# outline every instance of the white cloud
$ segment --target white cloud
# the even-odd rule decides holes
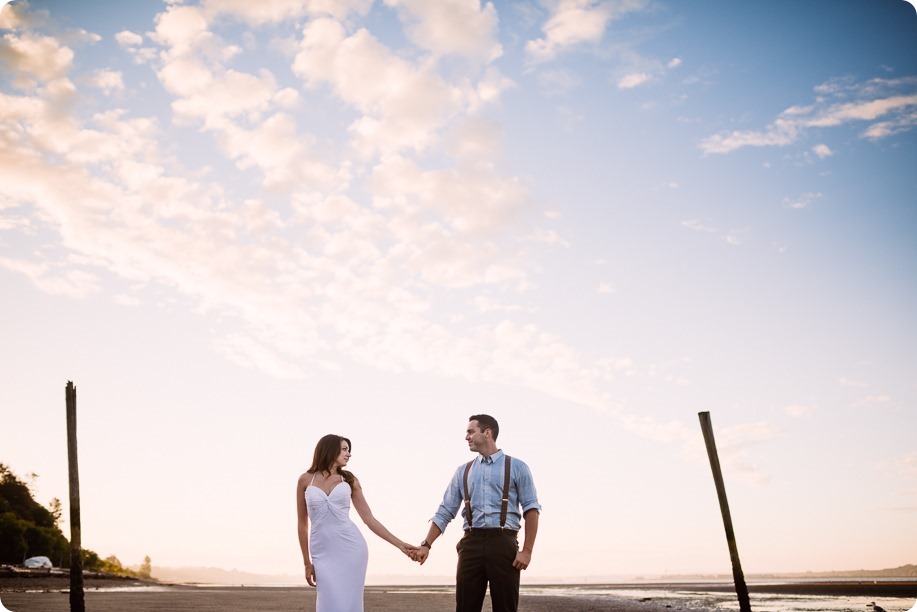
[[[808,404],[791,404],[784,407],[784,411],[788,416],[795,417],[802,417],[815,411],[816,410],[815,406]]]
[[[693,219],[691,220],[686,220],[681,223],[682,226],[692,230],[707,233],[715,233],[716,229],[710,226],[705,225],[698,220]]]
[[[704,153],[727,153],[745,147],[787,146],[795,143],[810,129],[835,127],[852,122],[871,122],[862,133],[862,137],[876,140],[913,129],[917,124],[917,94],[909,93],[917,83],[917,79],[907,78],[889,81],[878,79],[843,88],[833,84],[827,84],[815,89],[822,94],[813,105],[802,107],[796,106],[786,109],[768,126],[762,130],[733,131],[708,137],[699,144]],[[815,152],[820,156],[831,151],[823,145],[819,145]],[[851,102],[845,98],[855,98]],[[907,93],[898,93],[901,89]]]
[[[785,198],[783,203],[786,208],[798,210],[805,209],[812,205],[814,201],[824,196],[818,192],[806,192],[795,198]]]
[[[560,0],[554,11],[542,28],[545,37],[529,41],[526,45],[526,51],[530,59],[535,62],[541,62],[553,59],[559,52],[568,47],[583,43],[594,43],[600,41],[612,15],[609,4],[592,0]]]
[[[505,312],[520,312],[522,309],[518,304],[504,304],[493,300],[484,296],[479,296],[474,299],[474,305],[477,311],[482,313]]]
[[[18,36],[12,33],[8,33],[0,37],[0,71],[13,76],[12,83],[19,88],[33,87],[39,82],[53,81],[64,76],[70,68],[75,54],[70,48],[62,46],[56,38],[28,33]]]
[[[101,289],[98,277],[81,269],[71,269],[65,265],[52,266],[44,263],[38,264],[23,260],[0,257],[0,268],[25,275],[37,287],[46,293],[73,298],[82,298],[94,293],[98,293]]]
[[[913,452],[899,458],[897,461],[897,469],[900,474],[907,477],[917,477],[917,452]]]
[[[525,49],[531,63],[537,63],[549,61],[568,48],[583,44],[596,43],[601,41],[609,22],[626,14],[644,9],[647,4],[645,0],[559,0],[553,3],[553,11],[542,27],[543,38],[527,41]]]
[[[832,156],[833,152],[829,146],[825,144],[816,144],[812,149],[813,153],[817,156],[822,159]]]
[[[428,62],[393,53],[363,29],[348,35],[341,24],[328,19],[311,20],[305,28],[295,67],[308,88],[323,87],[363,115],[350,126],[355,142],[369,157],[351,159],[304,133],[289,110],[304,102],[293,88],[280,88],[271,72],[248,73],[226,67],[238,46],[227,52],[207,9],[174,3],[160,16],[150,40],[162,47],[155,64],[166,93],[173,96],[174,119],[208,130],[224,159],[261,182],[247,184],[256,194],[241,194],[206,173],[189,173],[170,156],[174,142],[162,139],[169,126],[116,108],[85,117],[77,106],[62,115],[46,96],[75,91],[64,77],[51,80],[42,97],[0,95],[0,202],[16,202],[16,218],[29,220],[28,232],[55,235],[65,256],[51,264],[4,259],[0,264],[25,275],[41,290],[77,297],[101,290],[103,273],[106,291],[118,304],[137,304],[132,287],[156,285],[186,300],[212,323],[215,349],[232,361],[282,377],[306,376],[310,370],[332,371],[346,359],[388,370],[435,371],[464,378],[522,384],[554,396],[606,411],[636,433],[660,439],[683,435],[681,425],[631,416],[624,407],[613,405],[600,385],[638,370],[629,359],[588,355],[538,327],[505,321],[493,324],[473,320],[475,313],[514,313],[520,309],[505,297],[471,297],[454,306],[449,289],[469,289],[468,294],[516,295],[531,286],[537,247],[565,244],[555,231],[530,225],[531,199],[524,182],[497,171],[501,137],[491,121],[476,113],[482,105],[495,101],[510,83],[498,70],[477,68],[445,78]],[[436,146],[436,163],[386,151],[387,140],[393,148],[416,150]],[[123,32],[115,39],[129,51],[143,44],[142,36]],[[96,72],[96,85],[118,89],[117,72]],[[284,186],[283,207],[271,202],[271,189]],[[440,51],[475,55],[444,40]],[[474,48],[495,52],[487,33]],[[477,27],[488,33],[487,7]],[[438,301],[449,304],[444,315],[432,308]],[[8,230],[25,234],[22,224],[11,223]],[[462,321],[456,328],[443,326],[442,321]]]
[[[651,80],[651,75],[646,73],[634,73],[623,76],[618,82],[618,87],[621,89],[629,89],[634,88]]]
[[[254,2],[247,0],[203,0],[202,6],[205,13],[209,16],[229,14],[249,24],[256,26],[300,18],[307,15],[318,17],[329,16],[343,20],[352,15],[365,15],[372,5],[372,0],[311,0],[307,2],[300,0],[261,0]]]
[[[406,26],[406,34],[415,44],[438,55],[458,55],[485,63],[490,63],[502,54],[502,48],[497,37],[498,16],[494,5],[489,2],[483,4],[477,0],[440,0],[433,2],[426,0],[385,0],[385,4],[397,8]]]
[[[878,395],[871,395],[864,398],[855,403],[855,406],[861,408],[881,408],[888,407],[893,405],[893,398],[886,394],[880,394]]]
[[[304,29],[300,52],[296,56],[293,67],[310,88],[326,84],[346,103],[364,113],[348,127],[356,149],[367,156],[382,152],[404,149],[422,150],[433,142],[439,129],[468,102],[467,93],[446,83],[429,67],[416,68],[389,50],[364,29],[346,37],[342,24],[326,19],[312,21]]]
[[[616,289],[614,283],[608,282],[603,282],[599,284],[597,291],[601,294],[611,294],[615,293]]]
[[[122,72],[101,69],[94,72],[90,78],[91,85],[100,89],[107,94],[118,91],[122,91],[124,87]]]
[[[141,45],[143,42],[143,36],[139,34],[126,30],[115,33],[115,39],[118,44],[124,47],[135,47]]]

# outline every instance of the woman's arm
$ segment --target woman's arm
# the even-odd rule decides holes
[[[372,532],[384,540],[390,543],[410,557],[417,547],[408,544],[396,537],[375,518],[366,500],[361,486],[358,479],[354,478],[352,490],[352,499],[353,505],[360,517]]]
[[[305,576],[309,585],[315,586],[315,572],[311,560],[309,545],[308,509],[305,499],[305,491],[308,486],[309,478],[309,474],[305,473],[299,477],[297,485],[297,500],[296,504],[297,510],[298,537],[303,557],[305,569]]]

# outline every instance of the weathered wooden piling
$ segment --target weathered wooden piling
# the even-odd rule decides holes
[[[66,388],[66,408],[69,474],[71,545],[70,568],[70,612],[85,612],[85,607],[82,568],[80,506],[76,416],[76,390],[72,381],[68,381]]]
[[[738,553],[735,536],[717,451],[709,412],[700,412],[698,414],[714,479],[727,539],[736,591],[739,600],[740,612],[751,612],[749,595]]]

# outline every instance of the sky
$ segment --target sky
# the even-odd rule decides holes
[[[527,582],[730,572],[730,558],[697,413],[711,414],[744,573],[884,569],[917,561],[917,10],[905,0],[786,0],[759,2],[644,0],[268,0],[12,1],[0,13],[0,461],[30,483],[39,502],[64,501],[64,533],[70,534],[64,386],[76,385],[83,546],[131,565],[150,555],[154,568],[198,566],[297,576],[303,572],[296,532],[295,486],[321,436],[335,432],[353,441],[352,468],[376,517],[401,539],[419,543],[455,469],[471,457],[463,437],[470,414],[491,413],[501,424],[498,446],[531,466],[543,512]],[[397,575],[420,583],[454,575],[456,520],[420,568],[367,530],[370,578]]]

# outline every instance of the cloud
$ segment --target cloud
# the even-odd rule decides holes
[[[898,473],[903,476],[913,478],[917,478],[917,452],[913,452],[899,458],[896,463]]]
[[[618,82],[618,87],[621,89],[630,89],[638,86],[651,80],[651,75],[647,73],[634,73],[623,76]]]
[[[816,407],[809,404],[791,404],[784,407],[784,411],[788,416],[795,417],[802,417],[815,411]]]
[[[553,11],[542,27],[543,37],[528,41],[525,48],[529,61],[534,64],[550,61],[567,49],[578,45],[600,42],[608,25],[611,21],[631,12],[642,10],[647,4],[645,0],[560,0],[554,3]]]
[[[681,225],[691,230],[696,231],[707,233],[714,233],[718,230],[710,226],[705,225],[698,220],[693,219],[691,220],[682,221]]]
[[[310,22],[305,28],[299,51],[292,67],[310,88],[328,84],[339,98],[363,114],[349,126],[355,148],[365,156],[404,149],[422,150],[433,143],[439,129],[461,110],[470,92],[448,84],[429,67],[415,68],[412,64],[391,52],[363,28],[348,37],[342,25],[328,18]]]
[[[832,156],[834,153],[828,145],[824,144],[816,144],[812,149],[816,156],[822,159]]]
[[[864,138],[877,140],[910,130],[917,126],[917,93],[912,93],[917,85],[917,78],[904,78],[895,80],[878,79],[846,86],[830,83],[815,89],[819,95],[814,104],[805,107],[796,106],[786,109],[772,123],[762,130],[735,131],[711,136],[701,141],[700,146],[704,153],[727,153],[746,147],[788,146],[795,143],[809,130],[835,127],[854,122],[864,122],[869,123],[860,135]],[[826,145],[818,145],[816,152],[821,157],[831,152]]]
[[[12,75],[12,85],[21,88],[30,88],[41,82],[46,82],[61,78],[69,71],[74,57],[73,51],[69,48],[61,45],[57,39],[48,36],[26,33],[18,36],[12,33],[8,33],[0,37],[0,71]]]
[[[143,42],[143,36],[139,34],[126,30],[116,33],[115,38],[119,45],[126,47],[135,47],[141,45]]]
[[[119,304],[138,305],[141,289],[151,285],[184,301],[209,322],[215,351],[229,360],[282,378],[305,377],[358,363],[386,371],[427,372],[524,386],[604,413],[635,434],[661,440],[684,440],[689,432],[682,424],[634,414],[634,407],[612,402],[606,386],[618,376],[641,376],[641,368],[626,356],[589,354],[535,324],[497,319],[520,311],[514,300],[533,286],[540,255],[565,243],[553,230],[533,225],[533,202],[524,181],[500,171],[500,132],[479,109],[495,102],[511,83],[494,67],[471,63],[442,72],[429,53],[451,54],[485,63],[496,54],[489,5],[477,11],[478,24],[455,24],[439,42],[418,39],[419,55],[391,51],[368,31],[325,17],[308,20],[291,63],[303,87],[298,92],[269,71],[244,72],[245,50],[223,39],[221,14],[259,22],[281,18],[292,4],[275,3],[248,14],[245,5],[213,2],[200,7],[174,3],[158,16],[152,34],[119,33],[114,40],[131,56],[145,41],[158,47],[151,64],[171,100],[172,122],[143,114],[142,107],[98,109],[67,79],[75,52],[57,41],[24,34],[3,38],[10,50],[30,39],[53,53],[35,65],[9,54],[30,88],[19,95],[0,94],[0,202],[6,203],[0,229],[37,245],[53,236],[54,250],[25,259],[6,256],[0,265],[27,277],[40,290],[76,299],[103,291]],[[324,127],[350,137],[349,146],[335,147],[303,127],[310,96],[328,95],[356,119]],[[410,27],[445,19],[447,7],[427,7],[405,2]],[[89,74],[95,86],[114,93],[124,85],[117,72],[109,70]],[[469,26],[477,29],[476,43],[465,48],[450,38]],[[358,10],[358,5],[327,2],[328,14]],[[463,14],[474,7],[457,2],[449,8]],[[602,3],[611,14],[624,5]],[[181,158],[201,165],[187,169]]]
[[[365,15],[372,6],[372,0],[313,0],[306,2],[299,0],[261,0],[255,3],[248,0],[202,0],[202,11],[210,17],[214,17],[225,14],[233,16],[246,23],[255,26],[297,19],[307,15],[318,17],[328,16],[342,20],[352,15]]]
[[[884,394],[880,394],[878,395],[871,395],[863,398],[854,404],[856,407],[861,408],[878,409],[893,406],[895,402],[891,396]]]
[[[96,275],[81,269],[73,269],[65,264],[60,265],[38,264],[23,260],[0,257],[0,268],[26,276],[37,288],[49,294],[74,298],[82,298],[101,291],[99,279]]]
[[[88,81],[91,85],[100,89],[107,94],[123,90],[124,86],[122,73],[117,71],[100,69],[94,72]]]
[[[819,192],[806,192],[795,198],[785,198],[783,202],[784,207],[796,210],[799,210],[807,208],[816,200],[821,198],[824,196]]]
[[[497,38],[498,17],[494,4],[487,2],[482,5],[478,0],[440,0],[434,3],[427,0],[385,0],[385,5],[396,7],[406,27],[405,31],[410,40],[421,48],[432,52],[436,55],[456,55],[484,63],[490,63],[502,55],[502,47]]]

